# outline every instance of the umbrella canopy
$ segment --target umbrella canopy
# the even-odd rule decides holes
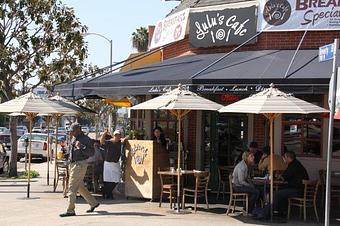
[[[328,112],[328,110],[302,100],[292,96],[291,94],[287,94],[275,88],[272,83],[269,88],[265,89],[262,91],[249,97],[234,103],[226,106],[218,110],[219,112],[242,113],[247,113],[262,114],[269,120],[270,130],[270,177],[273,178],[273,155],[274,153],[273,148],[274,144],[273,131],[273,126],[275,118],[284,113],[293,113],[304,114],[317,113]],[[274,183],[272,178],[270,185],[270,201],[273,205],[273,185]],[[272,209],[271,211],[271,217],[272,215]]]
[[[179,85],[179,87],[173,90],[162,95],[144,102],[133,107],[130,109],[136,110],[140,109],[149,110],[158,110],[156,109],[163,110],[210,110],[215,111],[223,107],[223,106],[219,104],[202,97],[188,90],[185,86]]]
[[[30,123],[29,127],[30,135],[29,144],[28,175],[30,175],[31,163],[32,134],[32,129],[33,119],[40,113],[57,115],[58,116],[65,114],[75,114],[78,112],[66,106],[59,105],[55,102],[46,99],[42,99],[40,96],[36,95],[31,92],[14,99],[0,104],[0,112],[14,112],[18,114],[22,113],[26,115]],[[28,177],[27,192],[27,199],[30,195],[30,177]]]
[[[178,123],[178,151],[177,174],[177,213],[179,213],[180,187],[180,168],[181,156],[180,152],[181,134],[181,121],[186,114],[193,110],[209,110],[216,111],[223,106],[219,104],[202,97],[188,90],[186,87],[179,84],[177,88],[164,94],[160,96],[144,102],[133,107],[130,109],[137,110],[169,110],[172,114],[176,116]]]
[[[79,113],[96,113],[96,112],[88,108],[78,105],[75,103],[67,99],[62,97],[58,94],[57,95],[50,97],[49,100],[54,102],[62,106],[73,110]]]
[[[76,111],[64,106],[60,105],[56,103],[40,97],[36,95],[31,92],[6,102],[0,104],[0,112],[4,112],[27,113],[43,113],[50,114],[54,113],[67,114],[73,114],[77,113]]]
[[[276,88],[271,83],[271,87],[249,97],[219,109],[219,112],[229,112],[261,114],[274,113],[280,113],[278,114],[287,113],[294,113],[305,114],[316,113],[329,112],[325,109],[305,101],[295,97],[293,95],[285,93],[281,91]]]

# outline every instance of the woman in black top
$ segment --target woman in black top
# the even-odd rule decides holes
[[[165,148],[166,148],[166,142],[167,144],[162,128],[160,127],[155,127],[153,130],[153,135],[152,140],[153,140],[160,144]]]

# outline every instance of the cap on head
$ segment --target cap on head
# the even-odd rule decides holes
[[[76,131],[77,129],[81,129],[81,127],[79,123],[74,123],[70,125],[70,127],[69,131],[72,132]]]
[[[121,135],[121,134],[120,130],[115,130],[113,133],[114,137],[116,135]]]

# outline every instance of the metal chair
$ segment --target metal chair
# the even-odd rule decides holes
[[[248,194],[246,193],[239,193],[233,192],[233,188],[232,181],[233,178],[232,175],[229,175],[229,179],[230,193],[229,205],[226,214],[228,215],[230,210],[233,204],[233,209],[232,213],[236,212],[235,211],[236,202],[241,202],[245,203],[245,207],[246,209],[245,211],[247,215],[248,213],[248,202],[249,204]]]
[[[218,169],[218,175],[219,179],[218,186],[218,192],[216,198],[217,201],[219,198],[221,186],[222,184],[222,192],[223,200],[225,200],[225,195],[226,185],[227,185],[229,180],[229,176],[230,170],[226,167],[220,166]]]
[[[211,173],[203,171],[201,172],[195,172],[194,177],[195,175],[195,187],[193,188],[183,188],[182,203],[182,207],[184,210],[185,206],[185,198],[186,196],[195,198],[194,199],[194,208],[195,214],[197,211],[197,198],[200,197],[204,196],[205,198],[206,203],[208,210],[209,208],[207,190],[208,192],[208,186],[210,174]]]
[[[290,218],[291,206],[295,206],[300,207],[300,214],[302,209],[303,207],[304,221],[306,221],[306,209],[309,208],[314,208],[315,215],[318,223],[319,219],[317,209],[317,194],[320,183],[319,181],[303,180],[304,188],[304,192],[303,197],[297,197],[289,198],[288,201],[288,221]]]
[[[175,199],[176,195],[177,188],[177,184],[176,184],[173,176],[171,175],[165,175],[159,174],[160,178],[161,185],[160,187],[161,189],[160,194],[159,207],[161,207],[163,198],[163,194],[167,194],[169,195],[170,203],[170,208],[172,209],[173,200]],[[170,169],[162,169],[158,168],[158,171],[165,171]]]

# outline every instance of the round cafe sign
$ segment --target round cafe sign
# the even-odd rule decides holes
[[[270,0],[268,1],[267,1],[264,7],[263,14],[265,20],[268,24],[276,26],[284,24],[289,18],[291,14],[291,7],[290,3],[286,0]]]

